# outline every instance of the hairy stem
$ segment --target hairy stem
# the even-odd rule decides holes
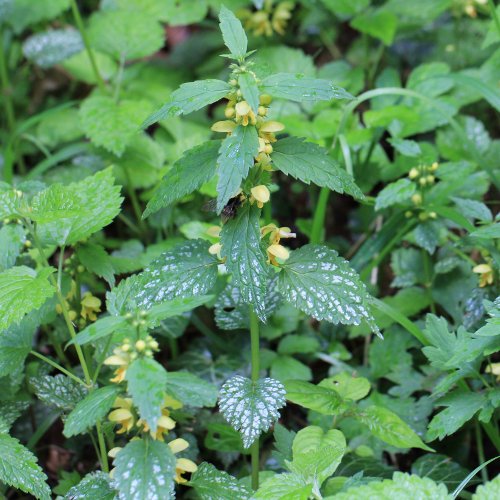
[[[251,345],[251,376],[252,382],[257,383],[259,379],[260,366],[259,365],[260,358],[259,345],[259,320],[251,305],[250,308],[250,323]],[[253,490],[257,490],[259,486],[259,441],[257,438],[251,447],[251,481]]]
[[[56,362],[45,356],[33,350],[29,353],[36,357],[37,357],[53,367],[66,375],[81,385],[88,388],[90,385],[66,369]]]

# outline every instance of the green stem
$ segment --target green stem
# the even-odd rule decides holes
[[[259,379],[260,367],[260,354],[259,350],[260,346],[259,337],[259,320],[251,305],[250,307],[250,324],[251,346],[251,376],[252,382],[257,383]],[[253,490],[257,490],[259,486],[259,441],[257,438],[251,446],[251,482]]]
[[[6,54],[4,49],[3,38],[3,31],[0,31],[0,81],[2,89],[3,99],[7,121],[7,124],[10,131],[13,132],[16,126],[15,119],[13,103],[11,97],[11,91],[12,91],[8,73],[7,65],[5,57]]]
[[[101,466],[103,471],[107,473],[109,472],[109,465],[106,444],[104,439],[104,435],[101,428],[101,422],[98,420],[96,424],[97,433],[101,459]]]
[[[477,419],[475,419],[474,422],[476,441],[478,457],[479,465],[483,464],[486,460],[485,457],[480,425]],[[481,474],[484,484],[489,480],[487,471],[486,467],[481,469]]]
[[[56,362],[45,356],[33,350],[29,353],[36,357],[37,357],[53,367],[66,375],[81,385],[88,388],[90,385],[60,365]]]
[[[488,4],[490,9],[490,13],[493,20],[496,26],[497,30],[500,36],[500,20],[497,14],[495,5],[493,1],[494,0],[488,0]]]
[[[430,305],[431,312],[436,315],[436,307],[432,295],[431,286],[432,288],[432,281],[430,267],[430,259],[428,254],[426,250],[422,249],[422,254],[424,269],[424,281],[425,279],[424,285],[426,292]]]
[[[142,210],[135,190],[132,184],[130,176],[127,167],[123,167],[124,172],[127,185],[127,190],[130,197],[131,202],[132,206],[138,225],[142,237],[146,239],[147,233],[147,229],[143,219],[142,218]]]
[[[330,191],[328,188],[324,187],[320,189],[320,193],[318,199],[314,213],[311,234],[310,243],[317,244],[322,242],[324,238],[324,224],[326,216],[326,213]]]
[[[106,92],[106,88],[105,83],[98,69],[90,43],[78,7],[76,0],[71,0],[71,5],[72,11],[74,18],[83,40],[92,68],[94,74],[99,88],[102,92]]]

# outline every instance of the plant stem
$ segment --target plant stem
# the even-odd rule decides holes
[[[491,16],[496,26],[497,30],[500,36],[500,20],[496,12],[496,8],[494,3],[493,0],[488,0],[488,4],[490,9]]]
[[[319,197],[317,203],[314,213],[312,226],[311,233],[310,243],[317,244],[322,242],[324,238],[324,224],[326,216],[326,213],[330,191],[327,187],[322,187],[320,191]]]
[[[147,239],[147,229],[143,219],[142,218],[142,210],[135,190],[132,184],[130,175],[127,167],[123,167],[123,170],[127,184],[127,189],[135,216],[136,218],[141,235],[145,239]]]
[[[53,367],[66,375],[81,385],[88,388],[90,384],[88,384],[77,376],[72,373],[68,370],[63,367],[56,362],[45,356],[33,350],[29,353],[36,357],[37,357],[47,363]]]
[[[422,249],[422,256],[424,268],[424,278],[425,282],[424,285],[426,292],[430,305],[431,312],[436,315],[436,308],[432,294],[431,288],[432,286],[432,281],[430,267],[430,261],[429,256],[426,250]]]
[[[99,88],[102,92],[106,92],[106,88],[105,83],[102,77],[99,72],[89,40],[78,7],[76,0],[71,0],[71,5],[72,11],[76,24],[81,35],[95,76]]]
[[[250,308],[250,324],[251,346],[251,378],[253,383],[257,383],[259,379],[260,365],[259,366],[260,359],[259,344],[259,320],[251,305]],[[257,490],[259,486],[259,439],[256,439],[251,447],[251,482],[253,490]]]
[[[99,419],[96,423],[96,427],[100,452],[102,470],[107,473],[109,472],[109,465],[107,453],[106,444],[104,440],[104,435],[101,428],[101,423]]]
[[[482,439],[481,428],[477,419],[475,419],[474,422],[476,441],[479,464],[480,465],[486,462],[483,444]],[[487,470],[484,466],[481,470],[481,474],[484,484],[489,480]]]
[[[5,109],[5,113],[9,130],[13,132],[15,128],[15,118],[13,105],[11,97],[11,88],[5,56],[6,54],[4,49],[3,38],[3,31],[0,31],[0,81],[2,89],[3,99]]]

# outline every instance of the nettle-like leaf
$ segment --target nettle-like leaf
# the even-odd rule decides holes
[[[87,243],[77,247],[77,256],[81,264],[89,271],[106,280],[110,287],[114,286],[115,282],[113,265],[110,257],[104,248],[99,245],[91,243]]]
[[[69,415],[65,422],[63,434],[67,437],[69,437],[86,432],[89,428],[93,426],[100,420],[105,417],[110,410],[116,398],[120,391],[120,387],[115,385],[111,385],[96,389],[89,393],[84,399],[80,401]]]
[[[173,203],[201,187],[204,183],[208,181],[215,175],[219,150],[222,141],[214,140],[210,140],[185,152],[183,156],[174,163],[172,167],[162,179],[147,206],[143,216],[145,218],[156,211]]]
[[[329,387],[324,387],[320,385],[315,385],[308,382],[296,380],[290,380],[285,383],[286,391],[286,398],[293,403],[298,404],[304,407],[325,415],[336,415],[344,411],[345,407],[343,399],[336,391]]]
[[[411,196],[416,192],[416,184],[408,179],[404,178],[389,184],[379,192],[376,199],[375,208],[377,211],[387,207],[410,200]]]
[[[238,84],[242,93],[244,100],[246,100],[256,115],[257,114],[259,105],[259,89],[255,77],[250,73],[241,73],[238,78]]]
[[[351,325],[358,325],[364,319],[374,331],[378,333],[378,329],[370,312],[368,303],[369,299],[366,288],[355,271],[351,269],[346,260],[338,256],[337,252],[326,247],[315,245],[306,245],[301,248],[292,252],[289,259],[282,266],[282,270],[279,277],[279,288],[285,299],[299,309],[318,320],[326,320],[335,324],[340,323]]]
[[[25,266],[21,266],[12,268],[0,273],[0,332],[13,324],[19,323],[24,316],[31,311],[40,308],[44,302],[54,294],[55,290],[51,283],[48,281],[48,277],[54,272],[54,268],[47,268],[41,269],[38,273],[34,270]]]
[[[219,13],[220,27],[225,45],[227,46],[233,56],[239,59],[246,55],[248,43],[246,34],[239,19],[228,9],[223,5],[222,5]]]
[[[170,251],[163,254],[151,263],[147,269],[134,280],[128,299],[134,302],[136,307],[148,310],[154,305],[178,297],[187,297],[204,295],[216,285],[218,259],[208,253],[209,243],[200,239],[189,241],[179,245]]]
[[[100,339],[108,336],[124,328],[129,324],[126,318],[119,316],[106,316],[99,319],[95,322],[90,324],[77,334],[76,338],[69,341],[68,345],[76,344],[83,345],[90,342],[94,342]]]
[[[308,500],[311,496],[314,485],[306,482],[302,476],[294,473],[284,473],[282,474],[277,474],[263,482],[257,492],[252,496],[252,500],[280,500],[284,499],[303,500]]]
[[[238,288],[240,301],[244,304],[251,304],[254,310],[261,320],[265,322],[266,318],[266,306],[265,302],[267,290],[269,267],[266,261],[266,255],[261,243],[261,235],[259,223],[261,210],[255,205],[247,203],[238,212],[235,218],[228,221],[222,228],[220,239],[222,245],[221,256],[226,257],[225,265],[232,276],[234,286]]]
[[[245,486],[239,483],[237,479],[226,472],[219,470],[210,463],[205,462],[199,465],[197,470],[193,475],[189,483],[195,489],[197,494],[201,500],[248,500],[251,496],[251,491]]]
[[[43,68],[48,68],[57,64],[62,61],[83,50],[84,46],[82,38],[79,32],[72,28],[67,28],[58,30],[49,30],[45,32],[35,34],[26,39],[23,45],[23,52],[26,58]]]
[[[101,471],[97,471],[86,475],[79,483],[71,488],[64,497],[64,500],[114,500],[116,497],[116,491],[111,486],[111,479],[109,475]]]
[[[49,487],[46,482],[47,478],[38,464],[35,456],[16,439],[5,434],[0,434],[0,481],[43,500],[49,500],[51,497],[51,492]]]
[[[247,177],[250,169],[254,163],[254,157],[258,154],[259,142],[256,128],[250,125],[248,126],[238,125],[231,134],[223,140],[219,152],[218,162],[217,205],[217,213],[220,214],[227,203],[237,192],[240,187],[242,180]]]
[[[498,475],[490,481],[489,481],[482,485],[479,485],[472,497],[472,500],[494,500],[500,490],[500,475]]]
[[[420,457],[412,463],[411,470],[412,473],[421,477],[428,477],[436,482],[443,483],[449,488],[456,488],[468,474],[468,470],[455,462],[449,457],[445,455],[438,454],[432,453],[434,454],[426,454]]]
[[[112,485],[119,491],[118,496],[120,500],[135,500],[171,498],[175,498],[174,487],[174,481],[176,458],[166,443],[160,441],[139,439],[130,442],[119,452],[114,461],[115,466]]]
[[[327,150],[314,143],[306,142],[303,138],[289,137],[278,141],[273,146],[272,160],[275,167],[284,173],[309,184],[311,182],[321,187],[327,187],[332,190],[341,193],[346,193],[359,199],[365,198],[351,175],[346,172],[334,159],[329,156]]]
[[[328,101],[334,99],[353,99],[353,96],[343,88],[335,86],[331,81],[324,79],[319,79],[305,76],[304,74],[279,73],[269,76],[263,79],[260,85],[261,92],[276,97],[302,103],[305,102]]]
[[[15,224],[9,224],[3,226],[0,230],[0,247],[2,250],[0,254],[0,272],[10,268],[14,266],[18,257],[22,251],[23,245],[26,239],[25,231],[22,226]]]
[[[51,20],[70,7],[70,0],[38,0],[36,3],[31,0],[15,0],[8,3],[5,20],[11,25],[16,33],[19,33],[29,26],[44,20]]]
[[[26,411],[30,404],[30,401],[5,401],[0,403],[0,434],[8,433],[11,427],[14,423],[21,415],[22,413]]]
[[[1,331],[0,336],[0,377],[6,376],[23,366],[25,360],[32,348],[34,335],[36,330],[36,323],[30,320],[29,316],[21,320],[18,324],[14,324],[10,326],[5,330]]]
[[[442,223],[439,221],[428,221],[418,224],[414,231],[415,243],[419,246],[427,251],[428,253],[433,254],[437,247],[439,243],[440,231],[442,227]]]
[[[261,379],[256,382],[240,376],[235,376],[227,381],[221,388],[219,399],[219,407],[221,412],[230,425],[241,434],[246,449],[259,437],[261,433],[267,431],[279,416],[279,409],[285,405],[285,389],[281,383],[270,378]]]
[[[72,379],[62,374],[55,375],[57,376],[46,375],[39,377],[32,377],[30,380],[31,385],[34,387],[36,396],[46,404],[53,405],[64,410],[71,410],[85,397],[88,391]]]
[[[170,116],[177,116],[183,114],[188,114],[198,110],[221,99],[227,95],[232,89],[231,85],[221,80],[211,79],[203,80],[185,83],[172,93],[169,101],[158,110],[149,116],[142,124],[142,128],[146,128],[157,122]]]
[[[161,405],[165,396],[165,390],[167,382],[167,372],[159,363],[150,358],[139,358],[132,362],[128,368],[126,374],[126,379],[128,383],[128,391],[132,397],[135,406],[138,408],[140,417],[147,423],[153,433],[157,431],[157,422],[161,414]]]
[[[4,182],[0,182],[0,218],[3,219],[18,215],[21,204],[21,198],[17,192],[11,185]]]
[[[215,385],[192,374],[186,371],[181,371],[177,372],[167,372],[166,392],[173,397],[187,406],[196,407],[212,407],[216,404],[218,396],[218,391]]]
[[[70,185],[54,184],[34,197],[32,201],[32,211],[30,217],[37,222],[37,232],[45,244],[71,245],[86,238],[111,223],[118,213],[123,199],[120,195],[120,187],[114,184],[113,171],[109,168]]]

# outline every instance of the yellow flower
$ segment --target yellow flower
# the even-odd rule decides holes
[[[264,237],[269,234],[270,234],[269,240],[271,244],[278,244],[282,238],[295,238],[297,233],[292,233],[290,227],[279,227],[271,223],[261,228],[262,237]]]
[[[211,227],[207,229],[206,234],[212,237],[216,238],[220,237],[220,233],[222,228],[219,226],[211,226]]]
[[[500,363],[492,363],[488,365],[485,370],[486,373],[490,373],[496,376],[496,379],[499,383],[500,381]]]
[[[210,246],[208,250],[211,255],[215,255],[220,260],[222,260],[221,253],[222,246],[221,243],[214,243],[214,244]]]
[[[177,458],[176,463],[176,473],[175,480],[178,484],[182,484],[188,481],[181,475],[186,472],[192,473],[197,470],[197,465],[192,461],[188,459],[184,458]],[[181,452],[188,448],[189,444],[187,441],[181,438],[178,438],[168,443],[168,445],[174,454]]]
[[[242,124],[240,125],[246,126],[250,123],[255,126],[256,122],[256,118],[255,115],[250,106],[245,100],[239,102],[235,105],[236,117],[236,122]]]
[[[236,127],[238,125],[233,121],[229,120],[225,120],[223,121],[219,121],[214,123],[211,128],[212,131],[224,133],[232,133]]]
[[[81,304],[81,315],[84,319],[88,319],[91,321],[96,321],[97,319],[96,312],[101,312],[101,300],[90,293],[92,292],[86,292],[83,297]]]
[[[142,426],[145,432],[150,432],[151,437],[156,440],[164,441],[164,434],[166,434],[176,426],[176,422],[170,417],[170,413],[167,407],[174,409],[182,407],[181,403],[170,396],[166,395],[162,404],[161,409],[161,415],[158,420],[157,424],[157,428],[156,432],[152,432],[148,424],[142,418],[138,422],[138,426]]]
[[[113,354],[104,360],[104,364],[110,366],[118,366],[114,373],[115,377],[109,380],[112,382],[117,383],[121,382],[125,379],[126,371],[131,361],[131,357],[129,353],[119,347],[114,349]],[[123,347],[127,346],[129,345],[125,343]]]
[[[409,172],[408,176],[410,179],[414,179],[418,177],[419,175],[419,170],[415,167],[413,167]]]
[[[480,274],[479,282],[479,286],[482,287],[493,284],[494,279],[494,275],[493,268],[488,264],[482,264],[476,265],[473,269],[474,273]]]
[[[292,17],[291,11],[295,7],[293,2],[286,1],[278,4],[273,14],[272,21],[272,26],[274,30],[281,35],[285,35],[285,31],[288,21]]]
[[[135,421],[135,417],[132,411],[133,407],[133,403],[131,398],[125,398],[117,397],[113,405],[114,410],[108,415],[108,419],[113,422],[117,423],[121,425],[120,429],[118,429],[117,434],[120,434],[128,432],[134,427]]]
[[[265,121],[267,122],[263,122],[258,131],[272,133],[278,132],[284,130],[285,126],[283,123],[276,121]]]
[[[270,198],[270,192],[266,185],[259,185],[251,188],[251,195],[250,202],[252,203],[257,200],[257,207],[262,208],[265,203],[269,202]]]
[[[278,258],[282,261],[288,260],[289,256],[289,251],[283,246],[279,244],[272,244],[267,248],[268,260],[269,263],[276,266],[279,265],[277,258]]]

